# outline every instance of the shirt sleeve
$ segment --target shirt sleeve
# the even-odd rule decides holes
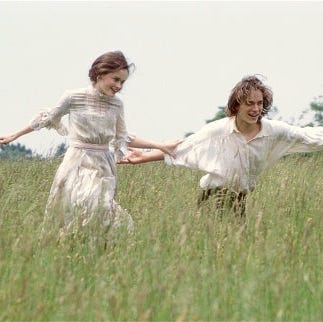
[[[306,127],[302,128],[294,126],[286,125],[285,130],[286,136],[285,134],[286,142],[286,154],[294,153],[299,152],[312,152],[316,151],[323,150],[323,126],[317,127]]]
[[[41,111],[30,121],[30,125],[33,130],[39,130],[45,127],[48,129],[55,129],[59,134],[64,136],[68,134],[68,130],[61,121],[61,119],[64,115],[68,114],[71,103],[71,95],[69,92],[65,92],[58,102],[55,107],[50,109]]]
[[[227,143],[227,135],[222,135],[215,129],[213,124],[211,124],[206,125],[196,133],[186,138],[174,151],[176,158],[174,158],[166,154],[164,156],[165,161],[168,165],[181,166],[204,171],[211,173],[217,172],[218,163],[221,153],[226,153],[222,149]]]

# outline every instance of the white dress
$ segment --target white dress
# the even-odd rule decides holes
[[[35,131],[44,127],[56,129],[62,135],[68,135],[69,145],[63,160],[56,173],[50,192],[45,214],[45,221],[59,223],[60,227],[67,229],[86,225],[93,221],[101,224],[106,227],[127,224],[128,231],[133,229],[133,221],[130,215],[115,202],[116,187],[116,166],[115,161],[127,153],[127,145],[129,137],[125,126],[123,104],[118,97],[109,97],[97,91],[92,85],[86,88],[66,92],[55,107],[46,112],[42,112],[33,119],[30,124]],[[61,118],[68,114],[68,131],[61,122]],[[109,149],[113,145],[114,153]]]

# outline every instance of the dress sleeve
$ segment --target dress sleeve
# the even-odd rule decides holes
[[[129,135],[126,128],[124,113],[124,109],[123,104],[121,104],[116,124],[116,133],[115,138],[111,143],[112,146],[114,150],[115,156],[116,161],[120,161],[124,156],[128,154],[128,144],[133,138],[133,136]]]
[[[61,119],[64,115],[68,114],[71,101],[71,95],[69,92],[65,92],[58,102],[55,107],[50,109],[41,111],[30,121],[30,125],[33,130],[39,130],[45,127],[48,129],[55,129],[60,135],[64,136],[68,134],[68,130],[61,121]]]

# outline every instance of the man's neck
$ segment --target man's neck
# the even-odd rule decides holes
[[[239,121],[236,117],[236,120],[235,120],[237,128],[239,131],[247,140],[248,141],[252,140],[260,131],[261,129],[261,122],[259,119],[257,123],[251,124],[244,122],[239,122]]]

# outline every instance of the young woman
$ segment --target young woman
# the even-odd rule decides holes
[[[45,214],[45,223],[59,223],[60,227],[65,231],[72,227],[84,226],[94,220],[107,227],[111,226],[119,226],[123,221],[131,231],[133,225],[133,221],[130,215],[115,202],[116,184],[116,167],[115,162],[125,156],[128,152],[127,146],[142,148],[157,148],[169,154],[175,145],[154,142],[135,137],[129,136],[125,124],[123,102],[114,95],[121,90],[128,77],[133,65],[128,63],[122,52],[115,51],[103,54],[94,61],[89,71],[89,77],[92,84],[88,87],[74,90],[66,91],[55,107],[48,111],[39,113],[28,126],[12,134],[5,136],[0,136],[0,144],[6,144],[15,140],[21,136],[44,127],[56,129],[61,135],[69,135],[69,147],[62,162],[57,171],[50,192]],[[68,113],[68,131],[61,122],[61,118]],[[108,148],[113,144],[113,152]]]

